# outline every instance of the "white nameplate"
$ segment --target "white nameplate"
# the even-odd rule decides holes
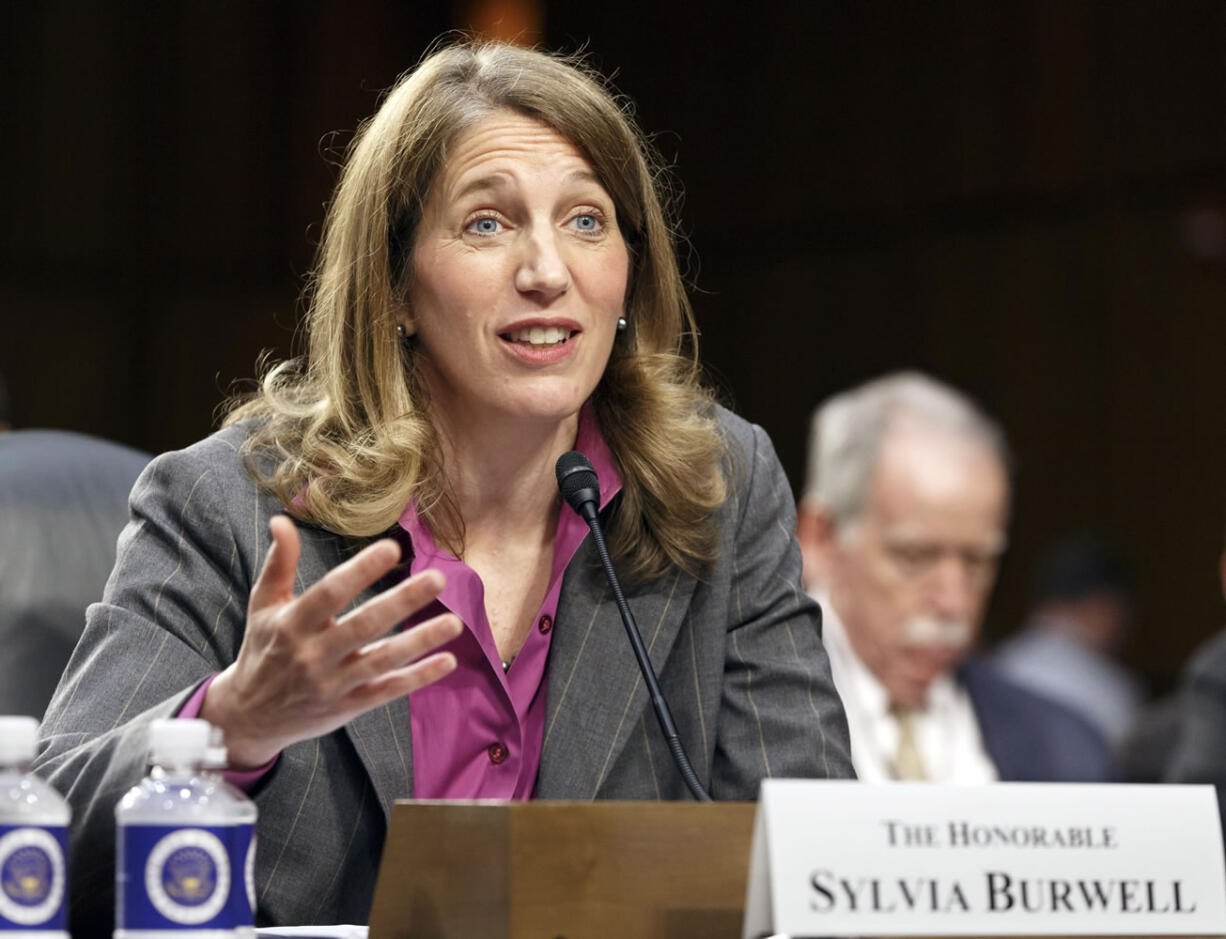
[[[769,780],[763,782],[756,816],[743,937],[748,939],[780,933],[795,937],[882,935],[1202,935],[1226,933],[1226,873],[1216,795],[1211,786],[1166,786],[1000,783],[978,787],[915,783],[873,785],[847,781]]]

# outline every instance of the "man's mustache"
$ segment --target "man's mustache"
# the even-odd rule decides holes
[[[940,646],[959,651],[971,642],[972,632],[970,624],[964,620],[927,616],[917,616],[907,620],[903,627],[903,640],[907,645],[930,646]]]

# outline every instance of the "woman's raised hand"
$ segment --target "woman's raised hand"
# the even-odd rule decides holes
[[[452,653],[427,654],[459,635],[463,625],[453,613],[437,616],[401,633],[387,635],[393,627],[434,600],[445,586],[442,574],[427,570],[381,593],[343,616],[338,615],[357,595],[388,573],[400,559],[400,547],[389,538],[376,542],[330,572],[297,597],[293,592],[300,547],[296,526],[287,516],[276,516],[269,524],[274,542],[249,598],[246,632],[236,661],[216,677],[209,689],[199,716],[224,729],[231,767],[252,769],[264,765],[289,744],[331,732],[356,716],[440,679],[457,667]]]

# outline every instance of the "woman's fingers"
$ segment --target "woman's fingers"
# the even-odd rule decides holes
[[[336,666],[342,695],[361,684],[381,679],[385,675],[410,664],[457,637],[464,627],[457,616],[447,613],[428,620],[401,633],[375,641],[352,653]]]
[[[445,614],[391,637],[386,633],[436,599],[446,582],[438,571],[425,571],[375,596],[338,620],[338,614],[393,569],[400,559],[399,544],[387,538],[374,543],[331,571],[295,599],[294,593],[300,549],[299,535],[292,519],[280,515],[269,522],[273,542],[250,596],[246,634],[236,662],[214,679],[200,714],[225,728],[232,755],[241,766],[258,766],[288,744],[332,731],[364,711],[438,679],[456,667],[455,656],[435,651],[458,635],[463,626],[454,614]]]
[[[355,714],[364,712],[411,693],[444,677],[457,667],[456,657],[448,652],[439,652],[407,666],[387,672],[378,678],[357,686],[345,698]]]
[[[300,549],[300,544],[296,526],[287,516],[279,515],[271,518],[269,526],[272,537],[272,544],[250,595],[249,610],[254,611],[293,599],[293,590]]]
[[[359,594],[383,577],[396,565],[400,557],[400,547],[390,539],[383,539],[368,546],[352,558],[336,567],[300,595],[290,613],[296,629],[308,635],[332,625],[334,620]]]
[[[445,584],[444,576],[436,570],[426,570],[375,596],[342,618],[319,637],[322,644],[321,653],[327,658],[339,660],[379,638],[397,625],[420,611],[439,596]]]

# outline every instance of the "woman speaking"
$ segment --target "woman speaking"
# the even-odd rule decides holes
[[[225,428],[196,446],[157,458],[136,484],[115,570],[46,715],[40,768],[75,804],[74,931],[109,917],[114,802],[143,775],[148,722],[157,717],[198,715],[225,729],[232,766],[259,806],[258,922],[365,921],[391,804],[397,798],[681,799],[690,797],[659,730],[584,522],[559,499],[553,465],[566,450],[585,452],[600,477],[599,510],[609,545],[697,775],[715,799],[753,800],[764,776],[851,776],[846,726],[820,641],[819,611],[800,591],[791,494],[765,433],[717,406],[699,383],[693,326],[646,142],[601,82],[577,64],[508,45],[465,43],[439,49],[396,86],[353,143],[330,209],[310,292],[306,355],[271,369],[257,394],[232,409]]]

